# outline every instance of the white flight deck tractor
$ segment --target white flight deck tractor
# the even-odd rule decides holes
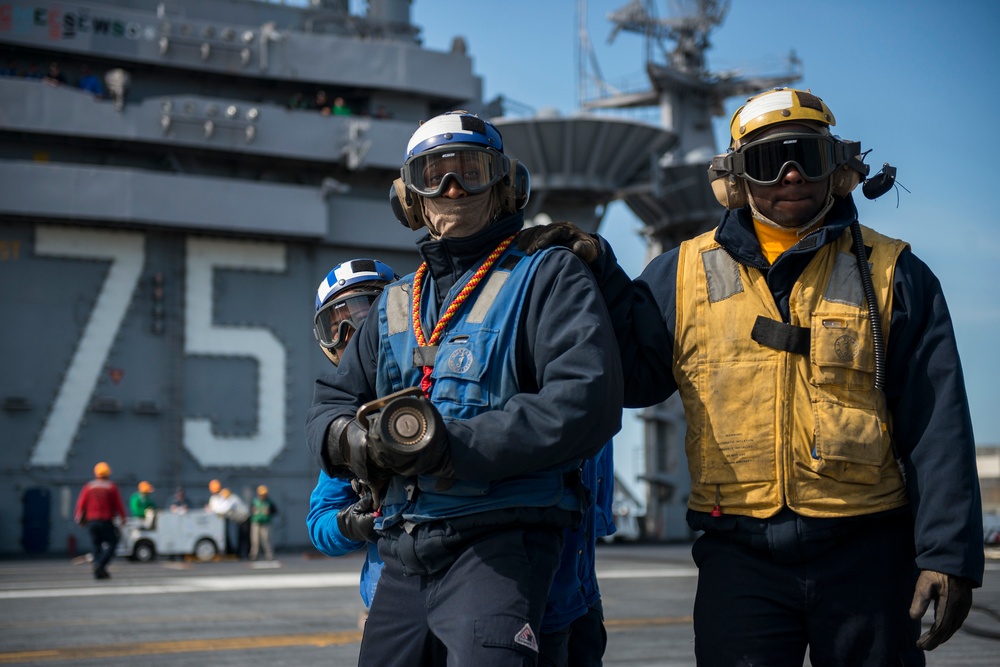
[[[159,556],[185,556],[192,555],[200,561],[209,561],[222,551],[225,545],[225,520],[217,514],[203,510],[190,510],[185,512],[156,511],[143,518],[130,517],[121,531],[121,538],[116,550],[116,555],[125,556],[141,562],[148,562]]]

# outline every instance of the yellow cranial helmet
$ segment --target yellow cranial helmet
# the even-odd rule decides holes
[[[731,143],[727,152],[713,158],[708,175],[713,192],[720,203],[730,211],[748,205],[747,181],[766,187],[777,183],[788,164],[792,162],[809,181],[830,180],[830,194],[835,197],[843,197],[849,194],[868,173],[868,166],[864,164],[859,142],[842,140],[829,131],[837,123],[828,106],[817,96],[808,91],[789,88],[775,88],[751,97],[734,114],[730,123]],[[788,126],[761,138],[762,131],[783,124]]]
[[[734,113],[730,123],[730,130],[733,148],[737,148],[759,130],[781,123],[802,122],[818,123],[827,128],[836,124],[835,118],[829,108],[820,98],[808,91],[786,88],[775,88],[752,97]]]

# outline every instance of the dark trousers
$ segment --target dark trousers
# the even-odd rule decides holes
[[[908,613],[918,572],[915,565],[912,529],[906,520],[873,524],[838,538],[829,548],[802,562],[776,563],[767,549],[755,548],[708,531],[695,542],[692,555],[700,570],[694,610],[695,648],[698,664],[707,666],[802,667],[807,646],[813,667],[860,667],[925,665],[923,652],[914,646],[920,631],[920,621],[910,619]]]
[[[237,547],[236,551],[238,556],[242,561],[248,558],[250,547],[250,521],[248,519],[238,524],[238,528]]]
[[[450,667],[469,667],[532,666],[537,664],[539,629],[547,598],[562,546],[561,529],[527,529],[516,527],[502,529],[485,535],[463,548],[449,567],[432,575],[404,575],[399,560],[391,553],[384,540],[379,541],[379,552],[385,562],[365,627],[359,661],[360,666],[384,667],[444,664],[440,660],[440,646],[446,651],[446,664]]]
[[[88,521],[88,530],[92,541],[93,557],[93,567],[95,571],[104,570],[114,555],[119,539],[119,532],[111,520]]]
[[[539,667],[601,667],[607,643],[607,634],[605,629],[602,602],[598,600],[589,607],[587,614],[579,617],[566,627],[560,630],[542,635]]]
[[[241,559],[247,559],[250,547],[250,523],[249,519],[242,522],[226,519],[225,521],[226,535],[226,554],[236,555]]]

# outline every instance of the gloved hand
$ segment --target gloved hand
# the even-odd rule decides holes
[[[326,445],[323,454],[326,461],[332,468],[341,470],[345,476],[352,475],[373,488],[379,485],[379,481],[391,476],[386,470],[380,468],[372,459],[372,444],[367,426],[349,417],[337,417],[329,428]]]
[[[592,236],[584,232],[571,222],[558,222],[545,225],[540,225],[526,228],[521,231],[517,240],[518,248],[530,255],[541,249],[553,246],[563,246],[568,248],[576,255],[589,265],[600,255],[600,243]]]
[[[337,512],[337,525],[342,535],[351,540],[359,542],[365,541],[373,543],[378,541],[378,534],[374,531],[375,511],[372,494],[367,492],[354,504]]]
[[[972,603],[972,583],[966,579],[928,570],[922,570],[918,578],[910,610],[910,617],[914,619],[922,618],[932,600],[934,600],[934,621],[931,628],[918,639],[917,646],[926,651],[930,651],[947,641],[961,626],[969,613]]]

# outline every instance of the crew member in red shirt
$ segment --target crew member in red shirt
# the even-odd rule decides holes
[[[75,513],[75,522],[80,525],[87,525],[93,545],[93,556],[94,578],[99,579],[109,579],[110,575],[106,568],[114,554],[119,538],[118,526],[124,522],[125,510],[118,487],[110,478],[112,469],[106,462],[98,462],[94,468],[95,479],[85,484],[78,498]]]

